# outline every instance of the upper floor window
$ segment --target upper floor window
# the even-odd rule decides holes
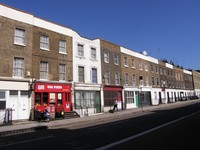
[[[118,72],[116,73],[115,74],[115,85],[119,85],[120,83],[120,76]]]
[[[127,57],[124,57],[124,66],[128,66],[128,61]]]
[[[45,35],[41,35],[40,38],[40,49],[47,50],[49,50],[49,37]]]
[[[96,48],[93,48],[92,46],[91,51],[91,58],[95,60],[97,59]]]
[[[110,73],[111,72],[107,71],[105,73],[105,84],[110,84]]]
[[[119,56],[116,54],[114,54],[114,63],[115,65],[119,65]]]
[[[16,28],[15,31],[14,40],[14,44],[25,45],[25,30],[23,29]]]
[[[136,86],[136,75],[134,73],[132,77],[133,77],[133,86]]]
[[[92,68],[92,83],[97,83],[97,69],[96,68]]]
[[[152,63],[151,66],[151,72],[154,72],[154,69]]]
[[[78,68],[78,81],[84,83],[85,82],[84,73],[84,67],[80,66]]]
[[[152,86],[155,85],[154,77],[152,77]]]
[[[60,64],[59,67],[59,80],[64,81],[66,80],[66,65],[64,64]]]
[[[142,70],[142,62],[140,60],[139,65],[139,70]]]
[[[40,79],[48,79],[48,62],[40,62]]]
[[[134,59],[131,59],[131,64],[132,68],[135,68],[135,64]]]
[[[78,56],[83,57],[84,57],[84,46],[82,44],[78,44]]]
[[[146,78],[146,86],[149,86],[149,78],[148,77],[144,77]]]
[[[145,71],[148,71],[148,64],[146,62],[145,64],[144,68],[145,66]]]
[[[59,52],[62,53],[67,53],[66,46],[66,41],[62,40],[61,40],[59,42]]]
[[[158,66],[155,66],[155,70],[158,75]]]
[[[129,77],[128,73],[125,73],[125,85],[128,85],[129,81]]]
[[[24,58],[20,58],[16,57],[14,58],[13,67],[13,77],[24,77]]]
[[[109,63],[109,52],[105,51],[104,54],[104,62]]]

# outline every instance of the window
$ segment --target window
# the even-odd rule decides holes
[[[107,71],[105,73],[105,84],[110,84],[110,73],[111,72]]]
[[[66,41],[62,40],[60,40],[59,43],[59,52],[61,53],[65,53],[66,54],[67,53],[66,48]]]
[[[164,74],[163,73],[163,71],[161,67],[160,69],[160,75]]]
[[[152,85],[155,85],[154,78],[153,76],[152,79]]]
[[[125,73],[125,85],[128,85],[129,83],[129,78],[128,73]]]
[[[14,59],[13,66],[13,77],[24,77],[24,59],[23,58],[19,58],[15,57]]]
[[[0,91],[0,110],[6,109],[6,95],[5,91]]]
[[[146,79],[146,86],[149,86],[149,80],[147,76]]]
[[[134,103],[134,91],[125,91],[125,100],[127,104],[130,103],[128,104],[133,103]]]
[[[91,48],[91,58],[95,60],[97,59],[96,48]]]
[[[109,52],[104,52],[104,61],[105,63],[109,63]]]
[[[14,40],[14,44],[25,45],[25,30],[23,29],[16,28],[15,31]]]
[[[84,46],[80,44],[78,44],[78,56],[83,57],[84,57]]]
[[[156,73],[158,74],[158,66],[155,66]]]
[[[114,63],[115,65],[119,65],[119,56],[116,54],[114,54]]]
[[[45,35],[41,35],[40,38],[40,48],[44,50],[49,50],[49,37]]]
[[[98,104],[97,100],[96,102],[96,97],[99,97],[100,93],[99,92],[87,91],[76,91],[75,94],[75,107],[76,109],[85,108],[83,109],[88,108],[93,108],[97,106]]]
[[[96,68],[92,68],[92,83],[97,83],[97,69]]]
[[[124,57],[124,66],[128,66],[128,61],[127,57]]]
[[[145,71],[148,71],[148,65],[149,64],[145,63]]]
[[[135,68],[135,64],[134,59],[131,59],[131,64],[132,68]]]
[[[154,72],[154,69],[152,63],[151,66],[151,72]]]
[[[139,70],[142,70],[142,62],[140,60],[139,65]]]
[[[136,76],[137,75],[133,74],[133,86],[136,86]]]
[[[157,77],[156,80],[157,86],[159,86],[159,79]]]
[[[85,82],[84,77],[84,67],[80,66],[78,68],[78,81],[84,83]]]
[[[115,85],[119,85],[120,84],[120,80],[119,73],[115,73]]]
[[[63,81],[66,80],[66,65],[64,64],[60,64],[59,67],[59,80]]]
[[[46,62],[40,62],[40,79],[48,79],[48,63]]]

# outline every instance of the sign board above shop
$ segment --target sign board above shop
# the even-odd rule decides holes
[[[57,84],[51,83],[35,83],[35,92],[70,92],[71,90],[71,85],[69,84],[63,84],[55,83]]]

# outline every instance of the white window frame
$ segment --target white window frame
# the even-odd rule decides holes
[[[139,62],[139,70],[143,70],[142,66],[142,62],[140,60]]]
[[[119,65],[119,55],[118,54],[114,54],[114,63],[115,65]]]
[[[92,47],[91,48],[91,58],[92,60],[96,60],[97,58],[97,52],[96,48]]]
[[[77,45],[77,56],[80,57],[84,57],[84,45],[79,43]]]
[[[104,51],[104,61],[105,63],[109,63],[109,52],[108,51]]]
[[[66,81],[66,65],[64,64],[59,64],[59,81]]]
[[[119,85],[120,83],[120,75],[117,71],[115,74],[115,85]]]
[[[135,63],[134,59],[131,59],[131,67],[134,68],[135,68]]]
[[[78,82],[83,83],[85,83],[85,67],[83,66],[78,66]],[[83,69],[82,72],[80,72],[81,70],[79,69]]]
[[[92,83],[96,83],[97,85],[98,81],[97,74],[97,68],[92,68],[91,71],[91,81]],[[94,75],[94,72],[93,71],[96,71]]]
[[[125,55],[124,60],[124,66],[127,67],[128,67],[128,59]]]
[[[14,57],[13,66],[13,77],[18,77],[23,78],[24,76],[24,58],[16,57]]]
[[[48,78],[48,74],[49,66],[48,62],[42,62],[41,60],[40,65],[40,79],[43,80],[47,80]]]
[[[25,30],[24,29],[16,28],[15,27],[14,40],[14,44],[21,45],[25,46],[25,41],[26,43],[25,38]]]
[[[128,85],[129,83],[129,77],[128,73],[125,73],[125,85]]]
[[[105,74],[105,84],[110,84],[110,71],[106,71]]]
[[[64,40],[59,40],[59,53],[66,54],[67,54],[66,41]]]
[[[41,35],[40,38],[40,49],[45,50],[49,50],[49,37],[45,35]]]

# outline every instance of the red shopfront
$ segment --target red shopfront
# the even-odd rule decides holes
[[[71,93],[71,84],[59,83],[38,82],[37,82],[35,82],[34,87],[34,105],[36,110],[39,111],[44,111],[44,108],[47,107],[48,111],[53,114],[55,114],[55,117],[57,117],[61,116],[63,112],[67,112],[72,110]]]
[[[103,91],[104,89],[104,106],[106,107],[110,106],[109,107],[113,106],[116,99],[117,99],[119,105],[117,106],[121,109],[123,109],[123,104],[122,91],[123,87],[121,86],[115,86],[109,85],[105,85]]]

